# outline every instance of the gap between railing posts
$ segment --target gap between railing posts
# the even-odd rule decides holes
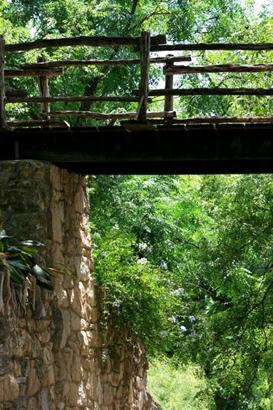
[[[6,121],[5,104],[5,76],[4,72],[5,62],[5,41],[3,36],[0,36],[0,130],[2,129],[6,129],[7,125]]]

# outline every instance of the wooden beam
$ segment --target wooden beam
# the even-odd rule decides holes
[[[87,118],[99,120],[108,120],[131,119],[135,119],[136,115],[136,112],[116,113],[104,113],[85,111],[58,111],[56,112],[52,112],[49,114],[53,117],[70,117],[70,116],[82,118]],[[147,112],[147,118],[156,118],[175,117],[177,113],[173,112]]]
[[[140,43],[140,49],[141,71],[141,75],[139,87],[139,94],[140,98],[138,110],[136,117],[136,120],[141,121],[146,121],[147,108],[147,104],[149,89],[149,70],[150,48],[151,43],[150,40],[150,32],[142,32]]]
[[[193,66],[186,66],[182,65],[170,67],[164,66],[164,73],[172,75],[182,74],[203,73],[211,73],[234,72],[273,72],[273,64],[261,64],[251,65],[229,64],[225,64],[221,65],[215,65]]]
[[[4,75],[5,55],[5,42],[3,36],[0,36],[0,129],[5,129],[7,125],[6,121],[5,106],[5,80]]]
[[[164,111],[168,112],[169,111],[173,111],[174,107],[174,99],[173,95],[166,95],[165,98],[164,107]],[[172,74],[165,73],[165,89],[168,90],[172,90],[174,85],[174,78]],[[173,57],[172,55],[168,55],[166,58],[167,60],[166,64],[166,68],[171,69],[173,69]]]
[[[177,118],[172,121],[176,124],[216,124],[239,123],[273,123],[273,116],[242,116],[222,117],[218,117],[214,116],[216,117],[205,117],[185,118],[181,118],[183,119]]]
[[[155,52],[164,51],[195,51],[195,50],[199,51],[204,50],[204,51],[209,50],[242,50],[259,51],[257,50],[269,51],[273,50],[273,43],[228,43],[230,44],[224,43],[198,43],[194,44],[169,44],[151,45],[151,51],[157,51]]]
[[[65,60],[45,62],[35,63],[30,63],[21,65],[21,68],[25,70],[27,69],[44,68],[71,67],[72,66],[103,66],[108,65],[112,66],[125,65],[137,65],[141,63],[140,59],[117,59],[115,60]],[[177,57],[173,57],[172,60],[174,62],[191,62],[191,56],[179,56]],[[150,59],[150,64],[163,64],[167,62],[167,58],[163,57],[159,57]]]
[[[38,84],[40,92],[41,97],[46,98],[50,97],[49,96],[49,84],[48,77],[46,76],[40,76],[36,79],[38,79]],[[50,110],[50,106],[48,100],[47,102],[46,100],[41,103],[41,112],[44,119],[49,120],[50,118],[49,114]],[[45,62],[45,58],[43,56],[39,56],[37,60],[39,64],[39,62]]]
[[[109,37],[95,36],[91,37],[85,36],[79,37],[65,38],[55,39],[46,39],[38,40],[31,42],[12,44],[8,44],[6,47],[6,51],[10,52],[27,51],[37,49],[56,47],[81,46],[103,47],[126,46],[139,46],[139,37]],[[151,37],[151,42],[153,45],[162,44],[166,43],[166,35],[159,35]]]
[[[53,127],[59,127],[70,128],[70,124],[63,120],[29,120],[27,121],[23,120],[21,121],[8,121],[8,126],[16,128],[17,127],[46,127],[46,128],[50,126]]]
[[[87,101],[105,102],[109,101],[114,102],[135,102],[139,101],[139,98],[135,96],[64,96],[52,97],[54,96],[46,97],[37,96],[29,97],[21,97],[7,96],[6,101],[9,103],[41,103],[46,102],[50,103],[59,102],[89,102]]]
[[[152,97],[159,96],[171,95],[176,96],[183,96],[204,95],[236,95],[240,96],[244,95],[267,96],[273,96],[273,89],[255,88],[192,88],[186,89],[175,89],[171,90],[159,89],[150,90],[148,95]],[[136,89],[136,93],[138,92]]]
[[[6,69],[5,72],[5,78],[27,77],[36,77],[49,76],[47,77],[58,76],[63,75],[64,72],[62,68],[48,69],[42,69],[37,68],[35,69],[22,70],[20,69]]]
[[[49,130],[38,129],[34,130],[26,129],[21,129],[15,132],[4,132],[0,140],[0,160],[14,159],[14,145],[19,139],[21,159],[31,159],[50,161],[61,167],[66,167],[71,171],[87,174],[123,174],[142,173],[159,174],[233,173],[273,172],[273,124],[254,124],[244,125],[229,124],[218,126],[194,126],[160,127],[156,130],[133,131],[129,132],[123,127],[86,127],[67,130],[62,128]]]

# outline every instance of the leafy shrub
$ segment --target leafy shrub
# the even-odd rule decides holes
[[[8,236],[3,229],[0,233],[0,313],[4,313],[6,305],[10,302],[20,302],[21,305],[25,305],[27,300],[29,288],[35,291],[36,285],[47,290],[53,290],[51,279],[51,271],[40,267],[37,263],[38,250],[45,245],[37,241],[28,240],[24,241],[17,241],[14,237]]]
[[[138,258],[134,253],[135,240],[131,237],[126,237],[114,229],[109,233],[104,235],[103,238],[95,235],[95,245],[94,254],[96,262],[95,272],[96,272],[97,283],[101,290],[104,316],[106,320],[109,314],[116,325],[125,329],[130,329],[131,334],[141,339],[149,349],[150,352],[154,349],[158,350],[164,343],[164,337],[166,330],[168,313],[173,299],[169,291],[167,276],[163,276],[159,269],[151,264],[144,258]]]

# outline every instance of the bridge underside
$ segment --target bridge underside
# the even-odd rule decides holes
[[[172,173],[183,174],[252,173],[273,173],[273,124],[252,124],[246,125],[238,124],[236,125],[202,125],[161,127],[130,132],[123,127],[77,128],[68,130],[62,129],[24,129],[0,132],[0,160],[21,159],[30,159],[45,160],[82,174],[168,174]]]

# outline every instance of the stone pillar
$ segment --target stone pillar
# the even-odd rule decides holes
[[[89,208],[86,181],[85,177],[62,170],[45,162],[31,161],[0,161],[0,222],[9,234],[22,239],[36,239],[46,244],[44,252],[41,256],[42,262],[57,269],[60,273],[55,276],[54,293],[45,291],[39,292],[36,312],[28,312],[24,317],[13,314],[9,317],[0,317],[0,409],[58,410],[99,409],[97,397],[101,389],[96,358],[98,346],[97,339],[97,313],[90,252],[89,225]]]
[[[34,313],[28,306],[20,312],[10,310],[10,314],[0,316],[0,409],[21,410],[141,410],[160,409],[146,391],[146,379],[147,361],[141,342],[132,340],[111,324],[111,319],[106,329],[98,326],[96,301],[92,271],[91,251],[89,233],[89,208],[86,178],[58,168],[47,162],[30,161],[0,161],[0,224],[9,234],[21,239],[36,239],[47,245],[41,255],[41,263],[54,268],[59,272],[54,279],[54,292],[36,290],[36,305]]]

